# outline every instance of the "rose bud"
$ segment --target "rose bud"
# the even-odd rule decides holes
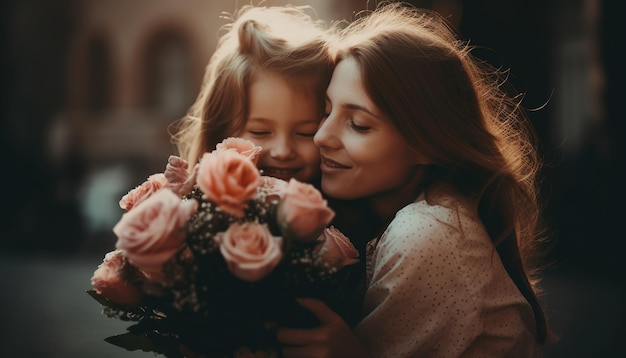
[[[326,266],[334,268],[338,270],[346,266],[358,263],[359,252],[353,245],[350,240],[337,229],[332,226],[324,230],[321,236],[323,243],[316,252],[321,263]]]
[[[95,271],[91,279],[92,286],[97,293],[114,303],[125,306],[134,306],[140,303],[142,299],[142,293],[137,287],[127,282],[122,278],[121,271],[124,264],[124,253],[120,250],[116,250],[106,254],[102,262]]]
[[[313,185],[300,182],[292,178],[289,182],[283,193],[283,197],[278,206],[278,219],[279,225],[284,236],[289,237],[302,242],[316,240],[321,234],[323,230],[330,222],[334,216],[334,212],[328,207],[327,202]]]
[[[160,189],[168,185],[168,182],[163,173],[159,173],[149,176],[145,182],[133,189],[123,196],[119,202],[120,207],[129,212],[131,209],[147,199]]]

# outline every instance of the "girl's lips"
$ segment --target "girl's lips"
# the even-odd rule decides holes
[[[292,177],[301,169],[299,168],[289,168],[269,167],[260,167],[262,174],[263,175],[275,177]]]

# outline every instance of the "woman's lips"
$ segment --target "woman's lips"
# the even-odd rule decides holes
[[[350,167],[330,159],[322,156],[321,167],[322,171],[328,171],[344,169],[349,169]]]

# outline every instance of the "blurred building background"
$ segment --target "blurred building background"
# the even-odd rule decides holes
[[[81,292],[89,288],[89,276],[115,241],[111,229],[121,215],[118,199],[152,173],[163,171],[168,155],[175,153],[168,130],[171,123],[182,116],[197,95],[205,66],[214,48],[222,25],[221,12],[232,12],[248,0],[3,0],[0,5],[2,55],[1,60],[0,147],[5,206],[0,217],[0,282],[5,293],[0,301],[5,318],[0,325],[0,345],[17,356],[68,357],[121,356],[118,350],[109,351],[101,329],[125,329],[99,315],[97,303]],[[626,314],[624,306],[626,265],[622,249],[626,236],[621,230],[625,190],[619,178],[625,162],[623,99],[624,69],[620,45],[625,44],[620,31],[625,6],[618,0],[417,0],[408,2],[442,12],[465,39],[478,48],[475,54],[494,65],[510,69],[512,82],[525,95],[524,104],[539,134],[539,145],[546,162],[544,174],[545,212],[553,240],[549,257],[553,265],[546,273],[546,302],[556,330],[562,336],[561,343],[546,347],[546,357],[626,356],[619,333]],[[374,6],[376,1],[354,0],[267,1],[265,5],[312,5],[320,17],[326,21],[351,18],[355,11]],[[49,327],[44,332],[32,327]]]

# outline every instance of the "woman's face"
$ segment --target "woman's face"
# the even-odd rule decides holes
[[[283,78],[271,72],[261,71],[257,75],[249,90],[249,113],[244,130],[238,135],[249,140],[262,147],[262,151],[258,164],[259,169],[266,175],[286,180],[294,178],[302,182],[310,182],[319,177],[320,171],[320,159],[319,150],[313,141],[313,137],[319,125],[320,119],[319,107],[316,98],[294,90]]]
[[[314,138],[315,143],[320,147],[322,158],[322,191],[332,197],[343,199],[353,199],[373,196],[386,198],[391,196],[395,198],[406,190],[415,175],[419,162],[398,130],[369,98],[364,87],[358,63],[354,59],[348,58],[339,62],[334,72],[327,91],[326,115]]]

